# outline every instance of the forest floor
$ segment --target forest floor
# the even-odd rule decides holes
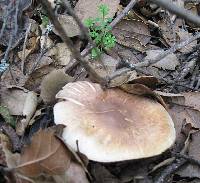
[[[189,183],[200,183],[200,41],[200,15],[200,1],[184,0],[153,0],[149,1],[141,0],[74,0],[57,1],[47,0],[5,0],[0,2],[0,151],[0,183],[27,183],[31,182],[60,183]],[[160,155],[153,157],[141,159],[108,163],[104,163],[92,161],[82,154],[71,149],[62,137],[63,127],[54,123],[53,108],[57,101],[56,94],[69,82],[86,81],[99,83],[103,89],[112,88],[119,88],[134,95],[141,95],[158,101],[165,107],[173,120],[176,132],[176,140],[173,146]],[[99,5],[104,5],[104,9],[99,9]],[[101,19],[102,12],[106,14]],[[98,29],[92,29],[98,25]]]

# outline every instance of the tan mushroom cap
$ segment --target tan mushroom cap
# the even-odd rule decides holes
[[[171,146],[172,146],[175,140],[175,131],[172,119],[162,105],[151,99],[142,96],[132,95],[118,89],[112,89],[102,90],[99,84],[96,84],[85,81],[81,81],[73,83],[69,83],[58,93],[56,97],[65,100],[54,105],[54,116],[56,124],[64,124],[68,127],[64,128],[63,137],[67,144],[77,151],[77,141],[80,152],[86,155],[88,159],[100,162],[113,162],[125,160],[144,158],[159,155]]]

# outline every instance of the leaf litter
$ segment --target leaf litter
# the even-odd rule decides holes
[[[89,81],[95,80],[73,57],[68,46],[62,42],[62,36],[48,20],[48,14],[41,7],[37,1],[21,0],[19,6],[14,2],[4,1],[0,2],[0,61],[6,58],[9,65],[4,72],[0,72],[0,127],[1,131],[0,138],[0,160],[1,168],[6,170],[0,176],[4,182],[30,182],[63,183],[67,182],[74,183],[104,182],[123,183],[127,182],[154,183],[157,177],[162,176],[166,173],[166,169],[173,165],[174,161],[181,161],[186,159],[176,157],[176,154],[180,155],[184,154],[189,160],[177,171],[170,173],[168,178],[164,178],[165,182],[186,183],[195,183],[200,182],[200,163],[196,163],[192,160],[200,162],[200,148],[199,144],[200,138],[200,92],[200,78],[198,58],[199,46],[199,38],[183,47],[171,51],[158,61],[145,67],[134,66],[148,60],[154,60],[172,47],[189,40],[199,31],[196,25],[180,18],[151,2],[140,1],[123,16],[112,29],[112,33],[116,36],[116,46],[110,50],[105,50],[101,57],[97,59],[91,59],[90,55],[84,57],[94,71],[104,78],[116,75],[109,83],[109,87],[116,87],[134,95],[141,95],[157,101],[166,108],[173,120],[176,131],[176,142],[170,149],[158,156],[142,160],[134,160],[107,164],[90,161],[80,152],[76,152],[64,142],[61,136],[57,137],[55,128],[59,129],[53,122],[52,108],[57,101],[56,94],[68,83],[84,80]],[[100,4],[105,4],[109,7],[108,17],[114,19],[123,12],[130,1],[110,0],[77,0],[69,2],[82,23],[87,18],[94,18],[99,16],[97,9]],[[66,10],[64,5],[49,0],[56,13],[59,21],[70,38],[75,48],[80,52],[84,52],[88,43],[72,14]],[[176,5],[187,9],[197,16],[199,13],[199,2],[175,1]],[[17,31],[13,38],[16,23],[15,14],[16,6],[18,6]],[[128,69],[125,73],[119,74],[123,69]],[[46,16],[48,22],[44,22]],[[77,140],[77,150],[79,144]],[[43,26],[47,23],[47,27]]]

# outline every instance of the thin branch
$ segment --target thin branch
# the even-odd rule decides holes
[[[24,75],[24,69],[25,57],[25,53],[26,45],[28,37],[29,34],[31,29],[32,23],[30,23],[27,29],[25,34],[25,38],[23,46],[22,55],[22,59],[21,70]]]
[[[186,160],[190,163],[194,164],[200,167],[200,160],[195,159],[194,157],[179,153],[174,153],[175,156],[179,158],[182,158]]]
[[[110,26],[113,27],[124,17],[128,14],[128,13],[133,7],[137,2],[139,0],[131,0],[130,2],[118,16],[110,23]]]
[[[191,13],[191,11],[185,9],[180,7],[175,4],[170,0],[152,0],[150,1],[166,9],[172,13],[175,14],[180,17],[190,22],[196,24],[194,25],[200,26],[200,17]]]
[[[168,55],[172,53],[173,53],[179,49],[183,48],[184,47],[197,39],[200,38],[200,33],[197,34],[189,39],[186,40],[176,45],[175,45],[169,49],[156,56],[157,57],[153,59],[149,59],[145,61],[137,63],[138,64],[129,64],[129,68],[124,68],[116,72],[109,76],[109,80],[111,80],[131,70],[133,70],[137,69],[141,67],[147,67],[151,65],[156,63],[164,58]]]
[[[71,7],[68,1],[64,0],[63,0],[63,4],[65,8],[68,12],[74,19],[78,25],[83,34],[83,35],[89,42],[92,46],[96,46],[95,45],[93,41],[89,35],[88,30],[83,24],[76,14],[75,13],[73,9]]]
[[[187,161],[184,159],[177,159],[176,161],[164,169],[164,170],[154,183],[164,183],[168,182],[167,180],[171,174],[172,174],[185,164]]]
[[[92,75],[94,79],[95,80],[99,82],[104,85],[107,83],[105,79],[99,76],[88,63],[88,62],[84,60],[84,59],[81,55],[79,51],[76,50],[73,44],[73,43],[67,35],[63,27],[59,22],[57,18],[53,12],[50,3],[46,0],[42,0],[40,1],[44,8],[47,12],[49,18],[61,37],[61,38],[63,41],[68,47],[72,53],[73,57],[79,61],[88,73]]]

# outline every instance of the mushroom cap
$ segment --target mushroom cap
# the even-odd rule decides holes
[[[65,100],[58,103],[54,106],[54,119],[56,124],[64,124],[66,127],[63,132],[63,138],[69,146],[76,151],[78,150],[82,153],[86,155],[88,159],[100,162],[112,162],[150,157],[160,154],[173,145],[176,136],[173,122],[168,113],[162,105],[152,99],[141,96],[129,94],[119,89],[109,89],[103,90],[99,84],[92,83],[85,81],[80,81],[73,83],[68,83],[56,96],[57,98]]]

